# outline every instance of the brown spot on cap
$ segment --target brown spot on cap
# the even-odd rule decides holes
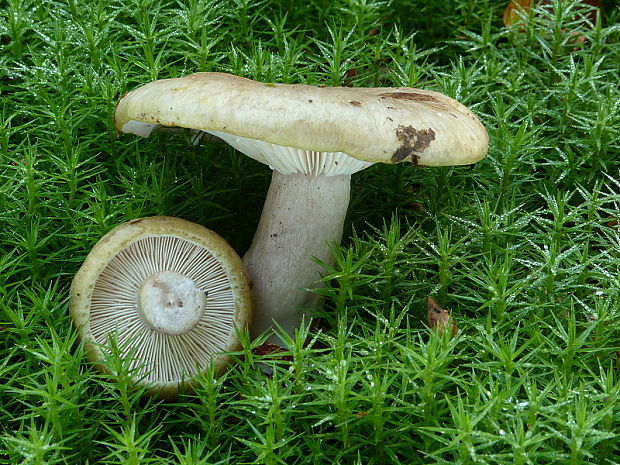
[[[354,106],[358,106],[358,107],[362,105],[361,102],[357,101],[350,101],[349,103]]]
[[[397,163],[403,160],[409,156],[412,156],[412,161],[416,166],[419,156],[415,153],[420,153],[427,149],[432,141],[435,140],[435,133],[431,128],[418,130],[410,126],[401,126],[396,129],[396,137],[403,143],[394,153],[391,158],[392,163]]]
[[[438,99],[433,96],[425,94],[414,92],[387,92],[379,94],[379,96],[402,100],[425,101],[438,102]]]

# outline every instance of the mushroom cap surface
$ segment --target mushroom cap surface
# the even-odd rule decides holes
[[[111,230],[91,250],[72,282],[70,305],[71,316],[85,346],[87,357],[105,371],[106,347],[112,334],[117,337],[123,357],[130,356],[135,382],[148,386],[151,393],[163,397],[174,397],[180,388],[191,388],[197,374],[206,370],[213,362],[215,374],[220,374],[230,365],[230,357],[225,353],[240,349],[238,333],[249,325],[252,313],[252,301],[248,277],[240,258],[224,239],[209,229],[185,220],[169,217],[149,217],[129,221]],[[141,305],[150,306],[143,311]]]
[[[118,130],[146,137],[158,126],[170,126],[221,132],[282,146],[317,152],[341,152],[356,159],[368,162],[397,163],[407,160],[420,165],[433,166],[468,164],[484,158],[488,149],[488,133],[478,118],[465,106],[453,99],[437,92],[405,87],[391,88],[355,88],[263,83],[223,73],[197,73],[181,78],[154,81],[126,94],[118,103],[115,114],[115,125]]]

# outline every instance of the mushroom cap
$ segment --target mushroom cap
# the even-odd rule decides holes
[[[224,239],[212,231],[189,221],[170,217],[150,217],[132,220],[117,227],[105,235],[90,252],[72,282],[70,306],[71,316],[85,345],[87,357],[104,371],[108,369],[103,362],[110,336],[116,334],[123,356],[130,356],[135,383],[147,385],[151,393],[163,397],[174,397],[180,388],[191,388],[197,374],[206,370],[213,362],[215,374],[221,374],[230,365],[230,357],[225,353],[240,349],[238,333],[248,327],[252,312],[252,301],[248,277],[240,258]]]
[[[154,81],[127,94],[120,100],[115,113],[115,125],[118,130],[146,137],[158,126],[175,126],[230,134],[242,138],[259,140],[271,144],[317,152],[341,152],[356,159],[372,163],[397,163],[408,160],[418,165],[437,166],[475,163],[486,155],[488,148],[488,134],[478,118],[465,106],[453,99],[437,92],[405,87],[391,88],[354,88],[262,83],[224,73],[197,73],[181,78]]]

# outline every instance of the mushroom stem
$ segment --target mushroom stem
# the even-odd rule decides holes
[[[319,294],[303,290],[317,287],[316,281],[321,277],[321,266],[313,261],[313,257],[330,265],[333,261],[329,243],[340,243],[350,196],[350,175],[320,176],[300,174],[284,174],[274,171],[260,220],[250,248],[242,259],[251,278],[255,309],[254,320],[251,330],[252,337],[257,337],[272,326],[274,321],[292,336],[300,325],[304,316],[319,307],[321,298]],[[270,340],[277,343],[277,338],[271,336]]]

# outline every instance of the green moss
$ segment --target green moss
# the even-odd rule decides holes
[[[100,1],[88,2],[9,0],[0,5],[0,426],[0,463],[369,463],[616,463],[620,412],[615,352],[620,346],[620,261],[617,220],[620,197],[620,87],[620,10],[607,1],[604,25],[591,28],[581,22],[577,9],[565,7],[546,20],[540,16],[524,30],[504,28],[501,18],[505,0],[432,2],[315,0],[299,3],[260,0]],[[94,243],[117,223],[148,215],[176,215],[217,230],[242,254],[250,243],[269,181],[269,170],[221,144],[191,145],[192,133],[157,133],[145,140],[116,133],[111,116],[122,94],[154,79],[175,77],[197,71],[228,72],[263,81],[356,86],[415,86],[444,92],[468,105],[488,127],[491,143],[488,157],[473,167],[431,168],[376,165],[353,177],[352,202],[342,247],[334,247],[335,265],[325,270],[325,305],[308,340],[288,341],[293,363],[253,355],[248,341],[235,367],[217,381],[206,372],[199,391],[172,404],[143,400],[132,385],[130,364],[111,354],[112,375],[99,375],[85,360],[68,316],[67,299],[71,278]],[[451,340],[426,330],[424,300],[429,294],[452,313],[461,331]],[[274,366],[272,377],[266,376],[257,360]],[[574,41],[565,31],[583,33],[584,41]]]

